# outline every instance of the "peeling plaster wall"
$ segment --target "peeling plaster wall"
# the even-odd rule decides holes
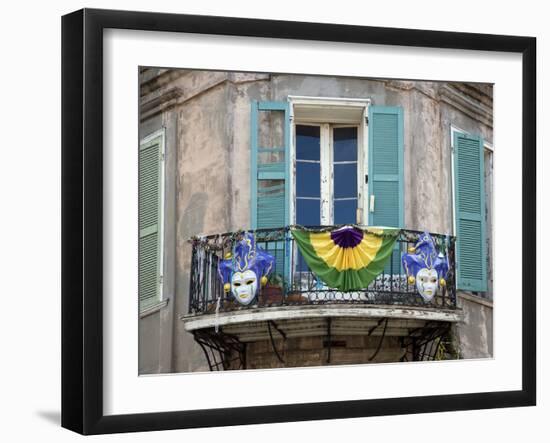
[[[158,372],[206,370],[206,363],[202,352],[189,333],[185,332],[181,321],[173,321],[188,310],[190,250],[187,239],[193,235],[218,233],[249,228],[250,214],[250,100],[269,100],[286,101],[289,95],[364,98],[370,98],[375,105],[403,106],[404,110],[405,204],[405,224],[407,228],[452,234],[451,166],[450,129],[451,124],[473,133],[480,133],[492,143],[492,117],[487,96],[480,94],[474,111],[467,113],[467,101],[461,94],[475,95],[477,90],[460,90],[447,83],[324,77],[302,75],[234,73],[203,71],[146,70],[142,75],[142,119],[140,130],[171,123],[175,132],[166,149],[174,150],[174,199],[173,203],[174,235],[164,242],[174,245],[173,257],[167,261],[174,268],[173,302],[169,304],[171,326],[160,326],[172,329],[170,350],[164,344]],[[260,127],[269,128],[275,139],[269,139],[265,132],[259,132],[260,139],[274,147],[282,136],[280,125],[271,117]],[[487,327],[487,334],[492,335],[492,322],[488,321],[489,312],[484,316],[474,314],[477,308],[467,305],[472,328]],[[485,356],[489,345],[475,343],[466,347],[470,355]],[[151,350],[151,359],[143,357],[149,369],[157,351]],[[140,335],[144,331],[150,321],[140,323]],[[474,343],[463,334],[465,342]],[[160,365],[168,359],[171,365]],[[160,109],[163,117],[159,119],[157,114]],[[140,349],[147,355],[148,349]]]
[[[177,203],[177,258],[176,263],[177,287],[175,304],[177,316],[188,311],[188,296],[191,249],[187,241],[191,236],[206,233],[226,232],[231,229],[232,211],[232,193],[227,191],[233,189],[230,162],[230,135],[226,107],[228,91],[224,82],[187,101],[178,110],[178,151],[177,174],[178,180]],[[202,351],[194,342],[191,335],[184,331],[183,324],[177,320],[175,326],[173,363],[175,371],[207,370]],[[203,362],[198,367],[196,362]]]

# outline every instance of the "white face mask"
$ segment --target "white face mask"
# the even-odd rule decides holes
[[[235,272],[232,277],[231,286],[233,295],[238,302],[244,305],[250,304],[254,298],[256,294],[257,288],[257,279],[256,275],[253,271],[249,270],[242,272]]]
[[[431,301],[437,292],[438,284],[438,275],[436,269],[431,269],[423,268],[417,273],[416,278],[416,284],[418,291],[423,298],[427,301]]]

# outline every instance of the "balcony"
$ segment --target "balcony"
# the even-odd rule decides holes
[[[420,296],[414,283],[410,283],[401,265],[401,255],[415,245],[422,232],[404,229],[400,231],[390,259],[383,272],[367,287],[358,291],[343,292],[327,287],[315,275],[300,256],[294,240],[289,234],[289,228],[254,230],[256,245],[274,256],[275,262],[267,284],[258,289],[259,294],[254,303],[246,306],[237,304],[230,292],[225,292],[218,274],[218,262],[233,250],[235,243],[243,236],[241,232],[220,234],[191,239],[192,247],[189,313],[195,315],[212,313],[216,310],[223,311],[244,310],[269,307],[338,304],[403,306],[442,309],[454,309],[456,305],[456,294],[454,278],[454,237],[431,233],[437,244],[442,245],[448,242],[449,256],[449,270],[446,286],[441,289],[431,302],[427,302]]]
[[[461,318],[456,302],[454,246],[455,238],[438,234],[430,234],[439,250],[446,250],[448,259],[448,270],[445,284],[440,286],[435,296],[428,301],[419,294],[416,284],[408,278],[401,261],[402,254],[413,250],[423,232],[403,229],[399,231],[383,270],[364,288],[347,291],[338,290],[327,286],[307,265],[291,232],[292,226],[275,229],[259,229],[253,232],[256,248],[261,248],[273,257],[273,265],[265,283],[258,282],[257,296],[248,304],[239,303],[220,277],[218,266],[221,261],[230,257],[237,243],[243,239],[244,232],[227,233],[189,239],[192,246],[189,293],[189,312],[181,317],[187,331],[193,333],[197,342],[202,345],[212,371],[218,366],[228,369],[247,367],[243,343],[268,342],[281,363],[276,344],[278,339],[322,337],[325,344],[350,342],[358,337],[365,340],[380,336],[380,343],[389,337],[401,340],[395,349],[402,350],[407,348],[406,341],[414,342],[412,360],[422,359],[417,342],[424,340],[426,344],[448,333],[451,324],[458,322]],[[213,354],[208,358],[208,349],[214,349],[220,358],[215,364]],[[240,362],[232,367],[229,356]],[[334,341],[334,337],[348,337],[344,340]]]

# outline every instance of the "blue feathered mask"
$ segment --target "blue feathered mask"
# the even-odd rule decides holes
[[[256,246],[254,235],[249,232],[245,232],[242,239],[235,243],[232,253],[228,255],[225,259],[220,261],[218,265],[218,272],[226,293],[231,291],[236,301],[244,305],[250,304],[255,298],[261,285],[265,284],[274,264],[274,257],[269,254],[262,249]]]
[[[402,264],[407,274],[409,283],[416,283],[419,294],[427,301],[431,301],[437,292],[438,286],[445,286],[449,267],[448,256],[438,251],[433,237],[425,231],[419,238],[411,252],[402,254]]]

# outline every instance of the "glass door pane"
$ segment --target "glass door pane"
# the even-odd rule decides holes
[[[320,176],[321,172],[320,157],[320,127],[316,126],[296,125],[296,224],[307,226],[318,226],[320,223],[320,206],[321,196],[320,185],[321,181]]]
[[[358,153],[357,127],[333,127],[333,220],[334,224],[355,224],[357,219],[358,187],[357,181]]]
[[[296,224],[306,226],[319,226],[321,218],[321,179],[320,126],[296,125]],[[306,272],[308,268],[302,256],[298,252],[296,271],[301,272]]]

